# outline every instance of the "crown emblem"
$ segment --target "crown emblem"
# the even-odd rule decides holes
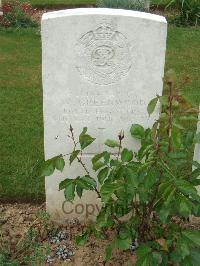
[[[94,32],[94,35],[96,40],[107,40],[112,39],[112,38],[115,33],[115,32],[112,25],[110,24],[102,24],[101,26],[97,28]]]
[[[92,29],[81,36],[77,43],[76,49],[78,57],[78,61],[76,67],[82,78],[95,84],[104,85],[108,85],[113,84],[117,82],[128,74],[132,66],[132,62],[129,48],[129,44],[126,37],[118,30],[117,25],[113,20],[108,22],[104,20]]]

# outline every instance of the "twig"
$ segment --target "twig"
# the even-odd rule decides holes
[[[78,156],[76,157],[78,161],[82,166],[86,173],[86,174],[90,176],[90,173],[85,164],[82,160],[82,153],[81,151],[81,155],[79,158]],[[71,138],[74,144],[74,151],[77,145],[79,143],[75,141],[74,133],[73,131],[73,127],[70,125]],[[95,188],[95,192],[96,192],[99,198],[101,198],[100,192],[96,189],[98,188]]]
[[[122,145],[122,141],[124,138],[124,133],[125,132],[121,131],[118,136],[119,140],[119,147],[117,156],[117,160],[119,160],[119,156],[120,156]]]

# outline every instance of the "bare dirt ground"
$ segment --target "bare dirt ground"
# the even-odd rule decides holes
[[[126,266],[135,265],[136,255],[133,251],[115,251],[113,254],[113,259],[109,262],[105,263],[105,249],[110,240],[98,240],[91,237],[86,245],[82,247],[77,247],[75,243],[75,237],[84,231],[84,227],[76,220],[71,220],[67,222],[65,226],[60,226],[51,222],[45,210],[45,205],[21,204],[14,203],[16,204],[0,204],[0,256],[2,251],[7,252],[11,255],[12,259],[20,262],[20,265],[34,265],[38,266],[49,265],[89,266]],[[184,222],[184,227],[195,229],[200,229],[200,218],[191,218],[190,222]],[[38,246],[49,247],[46,249],[43,248],[39,251],[43,250],[42,254],[35,258],[35,254],[38,249]],[[24,257],[32,258],[29,262],[24,262]],[[109,232],[108,238],[112,241],[112,232]],[[10,264],[2,264],[5,265],[12,265]],[[0,260],[0,266],[1,262],[1,257]],[[33,258],[34,263],[32,261]]]
[[[112,260],[108,263],[105,264],[104,260],[105,256],[105,248],[109,241],[110,240],[98,240],[90,238],[88,243],[82,247],[77,247],[75,243],[75,236],[80,235],[84,228],[78,221],[71,221],[65,226],[59,226],[50,222],[45,216],[44,204],[43,206],[28,204],[0,204],[0,250],[7,250],[12,256],[12,258],[22,261],[24,256],[31,256],[30,252],[27,247],[27,242],[30,237],[30,232],[37,231],[37,236],[32,239],[32,243],[36,242],[42,245],[48,245],[49,249],[49,257],[45,258],[43,263],[39,262],[35,264],[28,263],[22,265],[59,265],[96,266],[106,265],[107,266],[134,265],[135,263],[136,257],[134,253],[130,251],[125,252],[119,251],[115,252]],[[59,258],[58,249],[64,247],[67,254],[65,259]]]

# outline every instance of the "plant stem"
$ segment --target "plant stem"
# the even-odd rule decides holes
[[[119,147],[117,156],[117,160],[119,160],[119,156],[120,156],[122,145],[122,141],[124,138],[124,133],[125,132],[121,131],[118,136],[119,140]]]
[[[82,152],[80,157],[76,156],[78,157],[76,157],[78,161],[82,166],[86,173],[86,174],[90,176],[90,173],[85,164],[82,160]],[[73,129],[71,125],[70,126],[71,138],[74,144],[74,150],[75,150],[77,143],[75,140]],[[96,193],[97,193],[99,199],[100,198],[101,198],[100,192],[96,189],[98,188],[94,188]]]

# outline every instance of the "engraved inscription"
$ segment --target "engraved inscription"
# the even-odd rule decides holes
[[[121,32],[117,31],[116,27],[111,23],[104,22],[97,27],[93,30],[86,33],[79,39],[76,46],[77,54],[78,55],[76,68],[77,68],[80,74],[84,79],[96,84],[103,85],[108,85],[116,83],[128,74],[131,68],[132,63],[131,60],[131,56],[129,46],[127,39]]]
[[[70,95],[71,102],[63,100],[63,104],[61,105],[62,111],[61,110],[62,115],[58,119],[63,122],[85,122],[88,124],[93,124],[97,122],[108,123],[110,122],[115,123],[129,121],[131,117],[135,117],[139,119],[148,119],[148,113],[146,112],[146,108],[147,104],[146,100],[136,96],[134,93],[127,93],[127,95],[123,95],[119,94],[117,98],[112,94],[108,96],[98,91],[94,94],[90,95],[89,91],[84,90],[84,94],[82,93],[79,95],[74,96]],[[79,108],[76,107],[79,106]]]

